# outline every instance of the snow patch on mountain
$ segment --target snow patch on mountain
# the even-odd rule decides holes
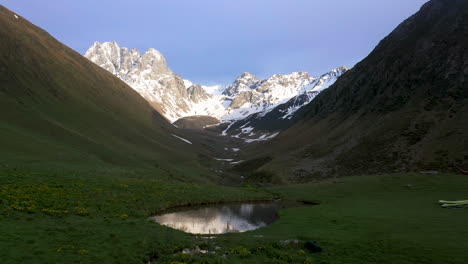
[[[253,139],[251,138],[243,140],[247,143],[249,143],[259,141],[265,141],[271,139],[275,137],[280,133],[278,132],[271,134],[266,133],[268,134],[266,134],[261,135],[259,138],[254,138]]]
[[[187,89],[188,88],[192,86],[194,84],[189,80],[183,79],[184,85]]]
[[[308,85],[304,86],[301,92],[297,95],[293,97],[293,102],[291,106],[283,112],[285,114],[280,118],[284,119],[288,118],[288,119],[292,118],[293,114],[299,110],[303,106],[309,103],[322,91],[333,85],[338,78],[339,77],[346,72],[349,68],[343,66],[335,69],[321,76]]]

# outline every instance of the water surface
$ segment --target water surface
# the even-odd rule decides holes
[[[215,205],[204,207],[192,207],[178,208],[177,211],[169,212],[152,217],[157,223],[190,233],[199,234],[218,234],[232,232],[243,232],[260,228],[269,225],[278,219],[277,211],[282,208],[298,205],[298,203],[272,202],[266,202],[262,203],[239,203]]]

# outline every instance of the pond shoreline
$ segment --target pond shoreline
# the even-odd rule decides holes
[[[208,205],[178,207],[179,209],[168,210],[151,218],[159,224],[188,233],[200,235],[214,235],[227,233],[251,231],[271,224],[279,219],[279,210],[286,208],[308,206],[304,203],[291,200],[277,200],[259,201],[258,199],[254,201],[242,202],[220,203]]]
[[[157,210],[150,214],[149,213],[149,217],[158,215],[159,214],[163,213],[180,208],[191,207],[204,206],[213,205],[226,204],[247,203],[259,203],[266,202],[283,201],[280,199],[276,199],[272,198],[270,199],[251,199],[229,200],[208,201],[204,202],[191,202],[163,207]],[[297,202],[301,202],[303,201],[299,201]]]

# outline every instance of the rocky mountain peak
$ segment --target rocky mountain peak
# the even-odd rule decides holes
[[[340,76],[344,73],[350,69],[351,68],[349,68],[345,66],[341,66],[341,67],[336,68],[327,73],[329,75],[336,76]]]
[[[241,74],[237,79],[257,79],[258,81],[258,78],[254,75],[248,72],[245,72]]]
[[[96,41],[90,49],[86,52],[85,57],[89,58],[94,61],[105,69],[114,74],[117,74],[120,67],[121,54],[120,53],[120,48],[116,42],[109,42],[101,43]]]
[[[323,89],[345,71],[347,68],[338,68],[318,78],[312,77],[307,72],[295,72],[288,74],[276,74],[267,79],[261,80],[251,73],[247,72],[242,73],[232,84],[223,90],[211,87],[204,87],[193,83],[172,72],[168,66],[163,55],[155,49],[150,48],[143,55],[136,49],[121,47],[115,42],[95,42],[85,55],[90,60],[122,79],[138,92],[157,110],[172,122],[182,117],[197,115],[211,116],[223,120],[230,120],[244,118],[252,114],[268,110],[304,92],[313,89]],[[313,98],[309,94],[307,98]]]
[[[154,49],[150,48],[140,59],[136,68],[147,77],[151,79],[156,77],[156,75],[164,74],[168,74],[173,73],[168,67],[165,59],[163,55],[158,51]]]
[[[95,42],[89,50],[85,53],[85,57],[117,76],[123,80],[142,95],[150,104],[168,119],[174,121],[180,117],[185,112],[189,111],[189,106],[187,100],[189,100],[187,90],[181,77],[172,72],[168,66],[164,57],[160,52],[152,48],[142,55],[137,49],[129,49],[125,47],[121,47],[115,42],[105,42],[103,43]]]
[[[276,74],[267,79],[260,82],[256,88],[257,92],[266,93],[275,93],[279,96],[277,98],[286,96],[292,93],[296,93],[297,87],[302,87],[308,84],[317,78],[311,77],[307,72],[294,72],[289,74]]]
[[[166,66],[167,68],[167,64],[165,59],[163,55],[158,51],[152,48],[150,48],[143,56],[149,59],[153,64],[157,64]]]
[[[112,73],[125,80],[128,79],[128,75],[142,74],[150,79],[156,77],[156,75],[165,74],[171,74],[172,72],[168,67],[164,56],[157,50],[150,48],[147,52],[142,55],[137,49],[129,49],[126,47],[120,47],[118,43],[114,41],[101,43],[97,41],[85,52],[85,57],[89,59]]]
[[[248,72],[245,72],[239,76],[234,82],[233,84],[227,87],[223,93],[224,94],[228,96],[232,96],[240,93],[249,89],[255,84],[259,82],[258,78],[252,74]]]

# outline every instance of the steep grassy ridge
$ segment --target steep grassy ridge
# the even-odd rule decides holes
[[[0,107],[0,156],[2,163],[9,164],[33,165],[39,162],[45,162],[75,165],[79,163],[146,167],[166,170],[184,174],[187,179],[191,176],[201,178],[204,170],[197,162],[195,153],[189,144],[184,143],[171,135],[179,133],[169,123],[147,104],[143,98],[123,82],[59,42],[46,32],[5,8],[0,6]]]
[[[468,164],[468,90],[466,84],[468,69],[466,48],[468,44],[467,31],[468,2],[464,1],[432,0],[425,4],[420,11],[402,23],[389,35],[380,42],[370,55],[345,74],[332,86],[320,94],[295,117],[296,124],[263,147],[253,147],[253,153],[269,153],[276,158],[262,168],[279,173],[292,181],[299,182],[327,176],[432,169],[446,171],[457,171],[455,165],[462,167]]]

